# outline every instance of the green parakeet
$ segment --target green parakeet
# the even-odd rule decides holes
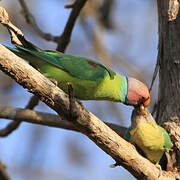
[[[141,109],[141,114],[138,109],[134,109],[131,118],[131,126],[126,134],[126,138],[129,138],[130,141],[138,146],[143,152],[148,159],[152,162],[156,164],[159,163],[160,160],[164,152],[169,152],[169,151],[171,147],[171,141],[169,136],[165,129],[158,125],[146,108],[142,111]]]
[[[88,58],[81,57],[69,55],[64,54],[57,51],[46,50],[42,50],[34,45],[30,44],[28,48],[27,47],[17,46],[15,48],[7,47],[10,50],[17,55],[29,62],[33,66],[39,70],[46,76],[57,81],[57,85],[67,93],[67,83],[70,83],[72,85],[74,97],[81,100],[106,100],[120,102],[124,103],[124,104],[136,106],[136,105],[143,104],[144,106],[148,106],[150,102],[150,95],[147,86],[138,80],[134,78],[122,76],[115,72],[107,68],[101,64],[88,59]]]

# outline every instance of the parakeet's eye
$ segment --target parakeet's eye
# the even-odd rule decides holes
[[[138,103],[139,106],[144,105],[142,106],[147,107],[150,103],[150,98],[148,97],[149,98],[142,97],[141,98],[138,102]]]
[[[144,105],[145,98],[143,97],[141,97],[138,102],[138,106]]]

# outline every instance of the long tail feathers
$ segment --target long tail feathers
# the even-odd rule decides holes
[[[6,45],[2,45],[4,46],[15,54],[19,56],[23,56],[24,55],[23,51],[22,51],[16,47],[11,47]]]

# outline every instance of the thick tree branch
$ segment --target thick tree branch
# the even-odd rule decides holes
[[[71,121],[76,128],[81,132],[89,137],[93,141],[103,150],[108,154],[120,165],[121,165],[130,171],[133,175],[139,179],[157,179],[159,175],[159,169],[153,164],[149,161],[138,154],[133,145],[127,142],[123,139],[94,115],[86,110],[82,105],[75,101],[75,105],[79,115],[75,121]],[[29,91],[37,96],[50,107],[56,111],[62,119],[68,119],[69,111],[69,99],[67,95],[50,81],[46,78],[40,73],[28,64],[22,60],[14,54],[1,45],[0,46],[0,69],[11,77],[17,82],[25,88],[27,88]]]

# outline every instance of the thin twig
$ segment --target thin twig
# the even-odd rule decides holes
[[[87,0],[77,0],[71,4],[71,7],[72,9],[69,17],[63,32],[60,36],[54,36],[49,33],[45,33],[41,30],[37,24],[35,19],[31,12],[29,10],[24,0],[19,0],[20,3],[24,13],[25,18],[27,23],[30,24],[40,37],[44,38],[45,40],[52,41],[56,42],[58,45],[56,50],[60,51],[61,52],[65,52],[66,49],[70,41],[71,37],[72,31],[74,27],[76,20],[78,17],[81,10],[85,4]]]
[[[159,62],[157,58],[157,61],[154,71],[151,83],[149,90],[151,92],[153,86],[159,70]]]
[[[32,26],[32,27],[39,36],[48,41],[56,41],[57,37],[52,35],[53,34],[48,33],[44,33],[39,27],[37,24],[35,19],[31,12],[30,13],[29,9],[24,0],[19,0],[19,2],[21,5],[23,12],[26,22]]]
[[[23,121],[35,124],[38,124],[52,127],[61,128],[69,130],[71,130],[79,132],[78,128],[76,127],[70,122],[66,119],[57,115],[48,113],[40,112],[35,111],[28,109],[15,108],[6,106],[0,106],[0,118],[9,119],[13,119],[14,123],[15,122]],[[124,133],[126,132],[127,128],[114,124],[106,122],[103,122],[110,127],[121,136],[123,137]]]
[[[1,162],[0,163],[0,179],[3,180],[10,180],[10,178],[6,171],[6,169],[5,165]]]
[[[63,32],[61,35],[58,39],[58,45],[56,49],[57,50],[61,52],[64,52],[66,48],[70,41],[72,32],[73,29],[78,16],[79,16],[81,10],[85,4],[87,0],[76,0],[73,5],[73,8],[72,9],[69,17]]]
[[[20,120],[16,119],[16,121],[13,121],[9,123],[6,127],[0,130],[0,137],[5,137],[12,133],[13,131],[17,129],[22,121],[23,120],[18,119]],[[29,109],[33,110],[36,105],[37,107],[39,100],[36,96],[32,96],[30,100],[26,106],[25,109]]]

